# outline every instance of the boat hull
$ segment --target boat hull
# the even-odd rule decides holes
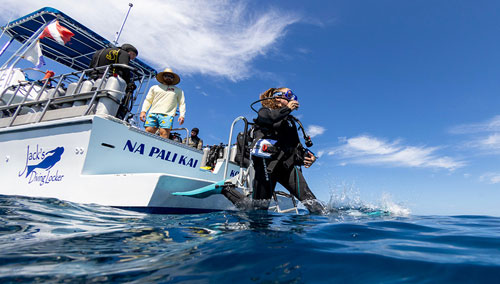
[[[0,177],[2,181],[0,194],[54,198],[80,203],[91,203],[148,212],[171,213],[199,213],[232,209],[232,204],[220,194],[203,199],[195,199],[183,196],[173,196],[172,192],[193,190],[224,179],[224,162],[219,162],[213,172],[200,169],[203,152],[140,130],[112,117],[95,115],[57,120],[0,129]],[[227,178],[238,174],[239,169],[234,163],[229,163]]]

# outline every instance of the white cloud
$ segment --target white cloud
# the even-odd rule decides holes
[[[471,136],[467,142],[463,143],[467,147],[473,148],[478,150],[482,150],[486,154],[500,154],[500,115],[497,115],[492,118],[486,121],[480,123],[459,125],[451,129],[450,132],[456,134],[468,134]]]
[[[465,163],[446,156],[441,156],[436,153],[439,148],[435,147],[418,147],[401,145],[401,141],[397,140],[389,143],[381,139],[365,135],[341,140],[342,146],[331,149],[327,151],[328,155],[337,155],[344,163],[348,162],[357,164],[386,165],[408,167],[435,168],[442,168],[452,170],[462,167]]]
[[[310,125],[307,129],[307,134],[311,136],[311,138],[322,134],[327,130],[324,127],[316,125]]]
[[[485,182],[492,184],[495,184],[500,183],[500,173],[495,173],[489,172],[487,173],[486,173],[481,176],[480,177],[480,181]]]
[[[374,154],[377,155],[381,155],[393,153],[400,150],[400,148],[395,146],[395,143],[391,144],[387,144],[386,142],[367,136],[360,136],[352,138],[346,140],[347,146],[348,149],[370,155]]]
[[[312,51],[306,48],[297,48],[297,51],[302,54],[310,54],[311,52]]]
[[[500,150],[500,133],[496,133],[489,135],[489,136],[482,139],[478,140],[478,144],[483,147],[489,149],[496,149]]]
[[[500,115],[497,115],[492,118],[486,121],[480,123],[470,124],[465,124],[454,127],[450,130],[451,133],[458,134],[468,134],[472,133],[491,132],[500,132]]]
[[[204,1],[188,0],[183,1],[149,0],[145,1],[135,1],[118,44],[131,43],[139,49],[139,57],[159,70],[168,66],[183,75],[198,73],[220,76],[233,80],[244,79],[258,72],[252,68],[251,63],[257,56],[264,55],[285,33],[288,26],[300,20],[299,15],[267,6],[256,11],[249,9],[254,7],[247,1],[230,1],[222,0]],[[76,6],[74,1],[60,0],[45,1],[25,0],[20,5],[18,0],[3,0],[1,20],[5,23],[12,14],[16,18],[45,6],[51,6],[63,12],[111,41],[115,40],[115,34],[120,27],[128,8],[128,1],[94,0],[79,1]]]

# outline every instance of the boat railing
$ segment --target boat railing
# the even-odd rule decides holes
[[[237,122],[241,120],[243,120],[245,124],[245,133],[246,133],[248,126],[248,122],[246,118],[242,116],[239,116],[232,122],[230,130],[229,138],[227,146],[228,151],[225,151],[224,160],[226,161],[224,171],[224,180],[226,180],[227,179],[228,169],[229,160],[231,156],[232,149],[231,144],[234,127]]]
[[[173,131],[178,131],[182,130],[186,131],[186,140],[184,144],[188,145],[189,143],[189,130],[186,128],[174,128],[170,130]]]
[[[139,92],[144,92],[141,87],[145,77],[141,77],[135,95],[126,91],[127,83],[120,77],[110,72],[117,67],[124,69],[134,69],[128,65],[118,64],[111,65],[77,71],[39,80],[18,80],[0,91],[0,128],[77,116],[83,116],[95,114],[105,114],[117,117],[124,120],[131,112]],[[18,69],[10,70],[14,72],[23,72]],[[0,70],[4,75],[6,70]]]

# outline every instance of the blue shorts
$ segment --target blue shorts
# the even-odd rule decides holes
[[[148,115],[145,123],[145,127],[163,128],[170,129],[172,128],[173,124],[173,117],[171,116],[166,115],[157,113],[153,113]]]

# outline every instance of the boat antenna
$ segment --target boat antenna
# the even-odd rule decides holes
[[[129,3],[129,8],[126,15],[124,20],[123,21],[119,31],[116,33],[116,37],[114,41],[114,42],[115,47],[118,43],[118,40],[120,36],[124,26],[129,14],[131,9],[133,6],[133,4],[131,3]]]
[[[5,33],[7,29],[8,28],[6,28],[11,21],[12,19],[12,14],[9,18],[9,21],[8,19],[7,24],[3,27],[2,28],[2,32],[0,36],[0,40],[2,38]]]

